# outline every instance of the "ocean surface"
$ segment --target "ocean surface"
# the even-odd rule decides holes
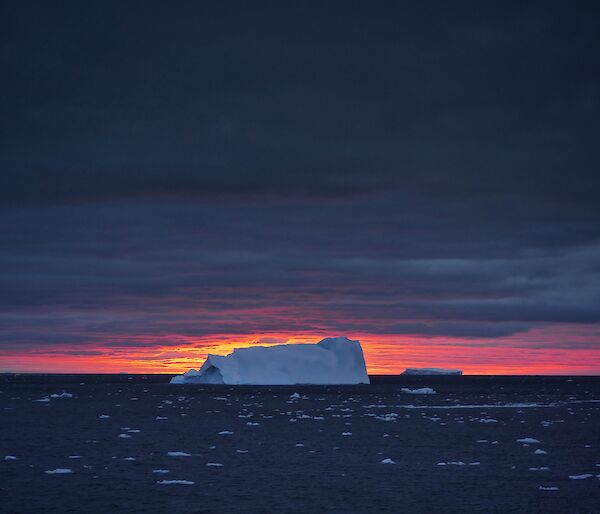
[[[169,385],[167,375],[0,375],[0,511],[4,513],[96,513],[144,512],[253,513],[549,512],[600,512],[600,377],[373,377],[371,386],[330,386],[252,387]],[[437,394],[411,394],[405,390],[432,387]]]

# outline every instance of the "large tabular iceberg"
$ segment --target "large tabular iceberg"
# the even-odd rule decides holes
[[[462,375],[462,371],[457,369],[431,368],[407,368],[401,375]]]
[[[318,344],[286,344],[267,347],[261,346],[234,349],[229,355],[223,356],[209,354],[205,362],[199,370],[191,369],[183,375],[173,377],[171,384],[222,384],[239,385],[243,384],[262,385],[325,384],[352,384],[369,383],[363,352],[359,341],[351,340],[344,337],[322,339]]]

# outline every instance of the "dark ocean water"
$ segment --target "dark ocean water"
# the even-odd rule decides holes
[[[600,512],[600,377],[373,377],[371,386],[305,386],[283,387],[170,386],[168,376],[144,375],[0,375],[0,510],[7,513],[48,512],[202,512],[260,513],[481,512]],[[413,395],[402,392],[402,388],[433,387],[437,395]],[[166,484],[162,480],[185,480],[185,484]],[[70,469],[71,473],[47,474],[56,469]],[[517,442],[523,438],[538,439],[538,443]],[[188,455],[169,456],[167,452],[182,452]],[[383,459],[392,459],[396,464],[382,464]]]

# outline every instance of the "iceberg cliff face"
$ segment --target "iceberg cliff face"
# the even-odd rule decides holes
[[[267,347],[259,346],[235,349],[228,356],[222,356],[209,354],[205,362],[199,370],[191,369],[183,375],[177,376],[170,380],[172,384],[286,385],[303,384],[352,384],[369,383],[363,352],[359,341],[350,340],[344,337],[322,339],[318,344],[286,344]]]
[[[457,369],[431,368],[407,368],[401,375],[462,375],[462,371]]]

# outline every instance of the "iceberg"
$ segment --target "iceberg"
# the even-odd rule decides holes
[[[407,368],[401,375],[462,375],[462,371],[457,369],[431,368]]]
[[[199,370],[192,369],[184,374],[172,378],[171,384],[285,385],[306,384],[369,384],[363,352],[359,341],[341,337],[324,339],[316,344],[284,344],[272,346],[256,346],[245,348],[235,348],[232,353],[225,356],[209,354],[205,362]]]

